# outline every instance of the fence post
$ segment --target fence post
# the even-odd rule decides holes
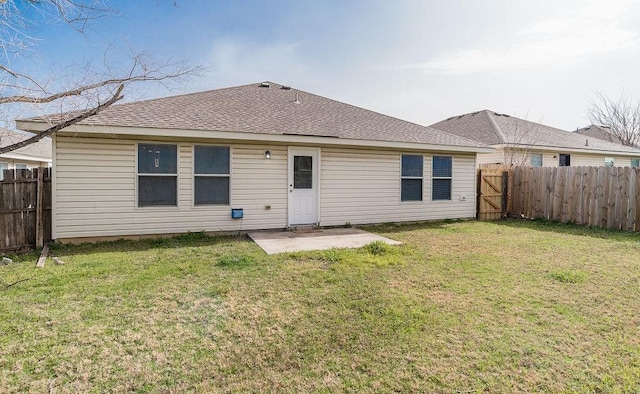
[[[508,214],[509,183],[509,172],[503,170],[502,177],[502,195],[501,208],[502,212],[501,214],[501,218],[506,218]]]
[[[37,171],[37,188],[36,217],[36,248],[42,248],[44,245],[44,222],[43,218],[44,210],[44,168],[39,168],[33,170]]]

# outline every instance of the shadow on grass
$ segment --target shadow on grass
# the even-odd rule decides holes
[[[615,230],[579,225],[571,223],[563,223],[538,219],[534,220],[528,219],[505,219],[490,222],[499,226],[521,229],[523,229],[581,236],[585,236],[622,242],[635,241],[640,242],[640,233],[625,231]]]
[[[444,220],[446,221],[430,222],[397,223],[388,223],[354,226],[366,231],[377,233],[404,233],[417,230],[434,229],[440,229],[450,224],[458,222],[465,222],[461,220]]]
[[[191,232],[172,237],[160,238],[154,238],[139,240],[127,240],[125,239],[92,243],[85,243],[78,245],[53,243],[51,246],[51,252],[59,256],[74,256],[90,254],[98,252],[134,252],[145,251],[153,249],[171,249],[187,247],[208,246],[212,246],[237,242],[254,242],[246,235],[228,235],[212,236],[202,232]]]

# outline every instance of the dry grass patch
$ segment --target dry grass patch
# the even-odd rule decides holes
[[[522,391],[638,391],[640,387],[640,345],[638,336],[640,300],[640,236],[539,222],[505,222],[499,223],[462,222],[404,226],[375,226],[372,231],[405,242],[400,248],[371,244],[359,250],[336,250],[268,256],[250,241],[234,238],[214,238],[193,234],[168,240],[108,243],[56,249],[67,265],[33,270],[34,255],[18,257],[15,264],[0,267],[0,277],[8,283],[31,275],[35,278],[0,292],[0,380],[8,391],[150,391],[154,392],[209,391],[385,391],[505,392]]]

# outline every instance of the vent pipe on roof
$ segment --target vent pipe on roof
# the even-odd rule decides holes
[[[259,86],[259,87],[264,88],[268,88],[270,87],[270,83],[268,82],[262,82]]]
[[[585,146],[589,146],[589,143],[588,139],[586,139],[585,144]]]
[[[294,104],[300,104],[301,102],[300,103],[298,92],[296,92],[296,96],[295,99]]]

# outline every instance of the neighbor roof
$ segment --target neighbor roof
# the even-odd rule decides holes
[[[619,144],[622,144],[622,140],[611,132],[609,128],[607,127],[595,125],[591,125],[586,127],[576,130],[576,133],[587,136],[592,137],[611,142]]]
[[[50,138],[45,138],[26,146],[1,155],[0,156],[10,158],[44,162],[50,162],[52,155],[52,144]],[[32,137],[32,134],[18,133],[18,132],[6,129],[0,129],[0,147],[12,145],[28,138]]]
[[[260,134],[329,137],[342,139],[399,142],[467,147],[488,149],[483,143],[392,117],[271,82],[265,82],[246,85],[111,106],[98,114],[83,121],[80,125],[131,127],[163,129],[216,131]],[[21,126],[26,126],[25,122],[47,122],[46,118],[41,117],[20,121]]]
[[[599,139],[586,139],[584,135],[570,132],[527,120],[487,110],[483,110],[449,118],[429,126],[431,127],[451,133],[489,145],[500,145],[552,147],[590,151],[612,151],[626,153],[640,153],[637,148],[629,147]]]

